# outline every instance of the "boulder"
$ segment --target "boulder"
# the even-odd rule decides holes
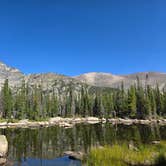
[[[64,120],[62,119],[64,118],[58,117],[53,117],[55,118],[50,118],[49,122],[52,123],[58,123]]]
[[[1,124],[0,122],[0,126],[7,126],[7,122],[2,122]]]
[[[83,160],[84,156],[84,153],[80,152],[67,151],[63,153],[65,154],[64,155],[70,156],[69,157],[70,159],[77,160]]]
[[[161,141],[152,141],[152,144],[156,145],[161,143],[159,142]]]
[[[74,118],[72,122],[72,123],[76,124],[81,123],[85,120],[82,118]]]
[[[7,136],[1,135],[0,136],[0,165],[4,165],[6,162],[7,161],[6,157],[8,150],[8,143],[6,137]]]
[[[2,135],[0,135],[0,158],[5,157],[8,151],[8,142],[6,136]]]
[[[22,119],[24,120],[20,120],[19,123],[21,123],[25,124],[29,123],[29,119]]]
[[[85,122],[89,124],[93,124],[100,123],[102,121],[98,118],[94,117],[87,117],[85,120]]]
[[[130,141],[129,145],[128,146],[129,149],[133,151],[134,149],[134,151],[138,151],[138,148],[135,146],[133,141]]]
[[[7,161],[7,159],[5,158],[0,158],[0,166],[5,164]]]
[[[104,118],[102,118],[101,121],[102,123],[106,123],[108,121]]]

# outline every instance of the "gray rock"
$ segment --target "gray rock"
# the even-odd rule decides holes
[[[7,161],[7,159],[5,158],[0,158],[0,166],[3,166]]]
[[[156,145],[161,143],[159,142],[161,141],[152,141],[152,144]]]
[[[79,160],[83,160],[83,159],[85,155],[83,152],[75,152],[71,151],[67,151],[63,153],[65,154],[64,155],[70,156],[69,157],[70,159]]]
[[[138,151],[138,148],[135,146],[133,141],[130,141],[129,145],[128,146],[129,149],[134,151]]]
[[[6,136],[2,135],[0,135],[0,158],[1,158],[5,157],[8,151],[8,142]]]

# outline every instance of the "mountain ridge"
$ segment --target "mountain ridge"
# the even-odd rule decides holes
[[[166,73],[162,72],[139,72],[131,74],[120,75],[116,75],[111,73],[99,72],[92,72],[86,73],[76,76],[69,76],[57,73],[50,72],[44,73],[29,74],[25,74],[18,69],[13,67],[11,67],[0,61],[0,87],[1,89],[6,78],[7,79],[8,79],[11,87],[15,87],[20,86],[22,81],[25,80],[25,82],[33,85],[38,84],[43,84],[46,90],[48,85],[49,87],[53,86],[55,82],[62,81],[66,82],[67,83],[73,82],[76,84],[80,83],[87,84],[91,86],[101,87],[118,88],[122,83],[123,82],[125,88],[129,88],[132,85],[136,83],[138,78],[139,78],[140,82],[143,86],[146,84],[151,85],[153,88],[157,84],[159,85],[160,89],[165,88],[166,84]]]

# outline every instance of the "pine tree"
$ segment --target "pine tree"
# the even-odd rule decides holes
[[[28,98],[27,99],[28,94],[27,94],[28,92],[26,88],[25,80],[24,82],[23,80],[21,88],[18,93],[16,97],[15,107],[16,111],[16,117],[19,119],[23,119],[27,117],[27,111],[28,113],[27,108],[28,110],[27,106],[27,102]]]
[[[117,115],[117,116],[122,117],[126,117],[127,115],[128,103],[124,88],[124,86],[123,82],[122,82],[120,90],[117,91],[115,97],[115,108]]]
[[[10,90],[8,79],[6,79],[4,85],[2,89],[2,93],[3,107],[3,118],[11,119],[13,115],[13,101],[11,89]]]
[[[104,109],[104,114],[105,118],[110,118],[108,117],[112,116],[114,109],[113,96],[112,92],[111,94],[104,94],[102,100],[103,105]]]
[[[100,116],[100,103],[98,95],[95,96],[95,97],[93,109],[93,116]]]
[[[160,114],[161,114],[162,117],[166,117],[166,92],[164,88],[162,93],[163,95],[162,100],[163,98],[162,104],[163,102],[163,106]]]
[[[149,99],[151,111],[150,109],[149,114],[149,118],[156,118],[156,113],[157,115],[156,110],[157,110],[156,105],[155,96],[154,91],[151,87],[150,85],[147,85],[146,95],[147,95]]]
[[[51,110],[51,116],[54,117],[58,115],[58,100],[53,90],[53,94],[51,100],[51,107],[52,105]]]
[[[38,89],[36,85],[34,89],[33,102],[33,114],[32,112],[33,116],[33,120],[39,120],[41,118],[40,109],[40,97],[39,99],[40,96],[38,92]]]
[[[164,105],[163,107],[164,104],[162,98],[162,97],[158,84],[157,84],[155,92],[156,108],[156,111],[158,116],[161,116],[161,110],[163,110]]]
[[[147,93],[144,99],[144,106],[142,112],[142,118],[144,119],[151,118],[151,108],[152,110],[150,98]]]
[[[145,105],[145,90],[144,89],[140,84],[139,78],[137,76],[137,83],[136,94],[137,108],[137,118],[143,119],[142,118],[144,117]]]
[[[136,118],[136,108],[137,110],[136,103],[137,105],[136,97],[136,93],[134,85],[133,87],[132,85],[128,91],[128,106],[129,116],[132,118]]]
[[[104,114],[104,107],[103,106],[101,94],[97,93],[96,94],[93,107],[93,116],[102,117]]]
[[[84,117],[88,115],[89,113],[90,104],[88,92],[87,87],[82,87],[81,92],[80,107],[81,115]]]

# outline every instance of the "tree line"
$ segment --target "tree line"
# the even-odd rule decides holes
[[[20,88],[16,91],[15,91],[10,88],[8,80],[6,80],[0,94],[0,117],[4,119],[23,119],[38,120],[59,116],[65,117],[82,116],[82,117],[91,116],[110,118],[128,118],[149,119],[162,117],[166,117],[166,90],[160,90],[158,85],[154,88],[147,84],[144,88],[137,80],[137,84],[131,86],[128,90],[124,89],[123,82],[119,89],[108,91],[97,90],[92,93],[85,85],[82,85],[79,93],[75,93],[71,85],[66,92],[66,95],[60,96],[60,94],[56,94],[54,89],[52,89],[51,93],[48,93],[43,90],[42,86],[34,86],[33,88],[24,82],[22,84]]]

